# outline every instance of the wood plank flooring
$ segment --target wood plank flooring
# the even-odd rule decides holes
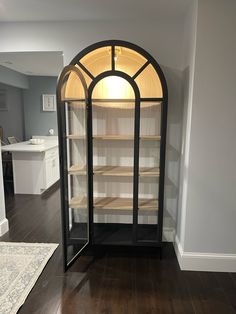
[[[50,260],[24,304],[20,310],[19,314],[105,314],[167,314],[172,313],[189,314],[193,313],[206,314],[227,314],[236,313],[236,274],[228,273],[188,272],[180,271],[172,246],[169,244],[164,247],[162,260],[152,255],[134,256],[126,254],[107,253],[93,260],[91,256],[83,256],[75,263],[68,272],[63,274],[61,245]],[[10,225],[10,232],[0,238],[1,241],[50,242],[56,242],[61,244],[60,221],[60,198],[59,189],[44,196],[33,196],[19,195],[7,198],[7,214]]]

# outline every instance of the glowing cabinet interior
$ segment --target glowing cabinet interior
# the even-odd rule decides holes
[[[65,261],[65,265],[69,266],[83,250],[88,245],[154,246],[161,247],[162,239],[163,206],[165,159],[165,146],[167,111],[167,85],[162,71],[156,61],[143,49],[127,42],[113,40],[97,43],[85,49],[74,58],[69,66],[64,68],[59,78],[57,91],[61,176],[62,211]]]

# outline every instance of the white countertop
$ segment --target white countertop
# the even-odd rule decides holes
[[[53,148],[58,147],[58,142],[53,140],[47,141],[45,141],[45,143],[41,145],[34,145],[27,141],[14,144],[2,146],[1,149],[2,151],[17,152],[43,152],[49,150]]]

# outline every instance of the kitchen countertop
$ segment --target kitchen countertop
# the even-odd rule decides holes
[[[44,141],[46,142],[40,145],[34,145],[29,142],[30,141],[21,142],[14,144],[6,145],[1,147],[2,152],[3,151],[16,152],[39,152],[44,152],[53,148],[58,147],[58,142],[53,140],[54,141],[49,140],[51,141]]]

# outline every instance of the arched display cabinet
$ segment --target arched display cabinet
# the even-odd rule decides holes
[[[64,68],[58,80],[57,93],[60,157],[62,214],[65,264],[67,268],[83,251],[89,245],[147,246],[162,247],[162,237],[166,129],[168,96],[166,82],[161,68],[151,55],[141,48],[133,44],[117,40],[110,40],[97,43],[86,48],[75,57],[70,64]]]

